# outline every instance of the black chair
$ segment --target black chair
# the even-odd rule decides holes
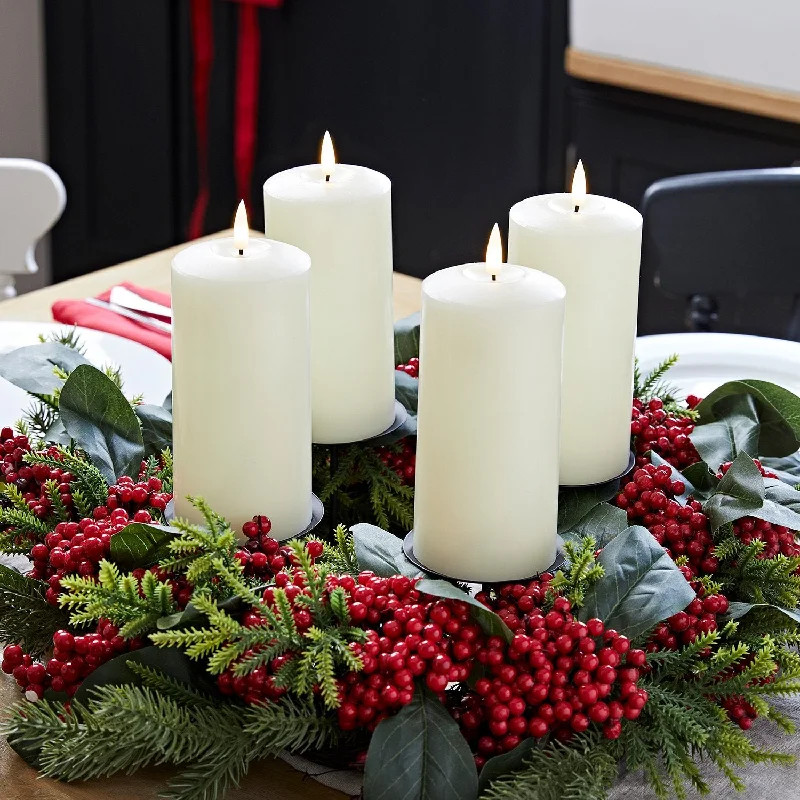
[[[683,176],[661,180],[653,184],[644,195],[642,209],[644,219],[642,263],[642,275],[653,275],[656,286],[669,295],[685,298],[687,304],[686,325],[692,331],[707,331],[713,328],[725,296],[745,305],[757,295],[771,295],[794,298],[787,324],[785,320],[770,335],[800,341],[800,168],[716,172]]]

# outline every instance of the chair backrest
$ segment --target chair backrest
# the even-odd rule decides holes
[[[24,274],[38,271],[34,250],[36,244],[50,229],[60,217],[66,204],[66,190],[59,176],[47,165],[33,160],[0,158],[0,275]]]
[[[643,200],[643,273],[655,274],[657,285],[668,293],[678,295],[757,294],[800,295],[800,168],[717,172],[682,176],[658,181],[647,190]]]

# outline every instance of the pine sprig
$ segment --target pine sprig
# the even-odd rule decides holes
[[[605,574],[603,567],[597,563],[595,555],[596,543],[592,537],[586,537],[579,543],[568,541],[564,541],[564,549],[568,565],[565,569],[557,571],[550,585],[553,590],[569,599],[574,606],[582,606],[587,590]]]
[[[261,624],[244,626],[224,611],[208,593],[195,593],[193,604],[207,617],[208,627],[163,631],[152,634],[151,639],[156,646],[181,648],[191,659],[207,658],[210,674],[220,674],[233,666],[235,676],[244,676],[282,655],[292,655],[274,676],[275,685],[287,688],[305,702],[313,702],[317,686],[328,709],[339,705],[337,677],[343,671],[359,670],[363,664],[350,650],[351,642],[364,642],[367,636],[362,629],[352,626],[344,592],[335,590],[327,597],[327,567],[312,564],[307,551],[300,541],[289,542],[295,563],[304,576],[305,592],[294,601],[307,607],[312,619],[312,626],[301,632],[295,623],[292,604],[283,588],[272,589],[274,607],[257,596],[248,600],[263,620]]]
[[[317,559],[317,564],[326,566],[334,574],[357,574],[361,569],[356,555],[354,541],[344,525],[338,525],[334,531],[335,544],[324,543],[323,555]]]
[[[45,595],[48,586],[46,582],[29,578],[9,567],[0,564],[0,641],[22,645],[25,651],[35,657],[44,653],[52,644],[52,636],[57,630],[67,627],[68,619],[64,612],[47,602]]]
[[[188,581],[197,589],[210,591],[212,597],[223,599],[236,595],[251,603],[257,602],[258,598],[243,577],[243,567],[235,555],[238,548],[235,534],[228,523],[212,511],[202,498],[190,498],[191,502],[203,515],[206,525],[202,526],[192,524],[184,520],[176,519],[171,524],[181,532],[168,543],[169,556],[162,560],[159,565],[164,571],[184,573]]]
[[[687,407],[676,399],[678,391],[676,387],[664,380],[665,376],[675,365],[679,360],[678,354],[672,354],[666,358],[647,375],[642,375],[637,359],[634,369],[634,384],[633,397],[645,403],[656,397],[662,401],[664,409],[667,413],[676,413],[683,417],[696,418],[697,414],[694,410],[686,408]]]
[[[605,797],[617,774],[617,759],[612,755],[611,748],[596,737],[579,737],[569,746],[554,742],[533,751],[526,757],[523,768],[510,775],[494,780],[488,789],[481,797],[486,800],[518,800],[522,798],[535,798],[539,800],[583,800]]]
[[[77,625],[105,618],[120,626],[120,636],[131,638],[153,631],[159,618],[174,613],[176,609],[170,584],[159,581],[153,572],[147,571],[140,580],[131,575],[121,575],[117,567],[111,562],[104,560],[100,563],[98,580],[74,575],[64,577],[61,583],[66,591],[58,597],[61,607],[72,610],[71,623]]]
[[[72,486],[77,490],[81,493],[85,503],[89,503],[91,508],[104,505],[108,495],[108,484],[99,470],[87,461],[63,447],[58,446],[57,450],[58,456],[53,455],[48,451],[40,451],[27,453],[24,458],[25,462],[29,464],[45,464],[53,468],[67,469],[74,476]]]

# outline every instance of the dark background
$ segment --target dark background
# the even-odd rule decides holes
[[[261,51],[258,145],[252,190],[251,227],[263,227],[261,187],[266,177],[280,170],[316,160],[323,131],[331,130],[339,159],[381,170],[393,180],[395,268],[422,277],[441,267],[481,258],[493,222],[506,226],[509,206],[528,195],[563,190],[578,153],[586,164],[590,190],[639,206],[646,187],[659,178],[692,172],[789,165],[800,157],[800,126],[570,79],[563,72],[563,54],[568,38],[567,0],[287,0],[281,9],[260,9]],[[53,273],[58,281],[185,241],[197,187],[189,0],[45,0],[50,160],[67,185],[67,210],[53,234]],[[205,222],[206,233],[230,227],[237,202],[233,165],[233,131],[238,10],[236,3],[214,0],[215,55],[210,100],[211,199]],[[640,333],[682,329],[684,300],[664,297],[643,274]],[[770,301],[761,314],[725,312],[726,329],[768,333],[784,306]]]

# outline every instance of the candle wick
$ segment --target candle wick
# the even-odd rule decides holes
[[[325,180],[326,182],[330,182],[331,175],[330,174],[326,174],[325,176]]]
[[[579,204],[575,204],[574,208],[574,212],[577,213],[579,212],[580,206]]]
[[[491,279],[494,283],[497,279],[497,275],[493,273],[492,272]]]
[[[239,256],[243,256],[244,252],[243,248],[238,250]]]

